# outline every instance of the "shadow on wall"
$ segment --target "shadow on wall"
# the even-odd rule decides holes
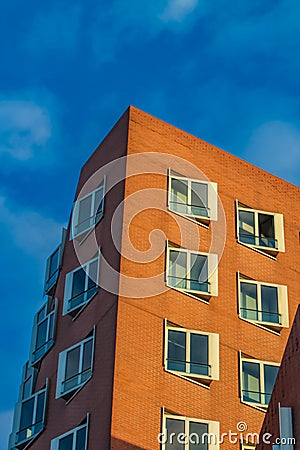
[[[111,449],[109,450],[147,450],[147,449],[134,445],[122,440],[115,438],[112,437],[111,442]]]

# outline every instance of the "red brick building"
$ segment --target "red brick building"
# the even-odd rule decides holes
[[[296,269],[300,254],[299,242],[300,192],[298,188],[226,152],[130,106],[82,168],[68,230],[64,232],[61,245],[50,257],[47,264],[45,288],[46,304],[35,316],[29,362],[25,366],[9,449],[94,450],[155,450],[230,449],[239,447],[245,426],[252,433],[259,433],[298,302],[299,278]],[[227,434],[238,433],[237,444]],[[244,441],[244,448],[252,448]]]

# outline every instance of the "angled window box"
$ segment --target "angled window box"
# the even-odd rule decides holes
[[[49,298],[49,299],[35,316],[34,320],[34,324],[32,333],[31,350],[31,358],[30,360],[32,365],[36,365],[44,356],[54,344],[55,327],[56,323],[58,304],[57,299],[53,299]]]
[[[169,168],[168,175],[168,208],[172,211],[179,214],[208,226],[211,220],[217,220],[218,197],[217,192],[217,184],[204,180],[191,179],[173,172]]]
[[[61,243],[49,257],[46,264],[46,269],[44,285],[44,293],[47,295],[52,295],[54,292],[59,275],[62,259],[62,255],[64,247],[66,236],[67,230],[63,228]]]
[[[219,380],[219,335],[214,333],[209,333],[177,327],[165,321],[165,343],[164,362],[165,370],[167,371],[202,384],[209,385],[214,380]]]
[[[71,239],[79,237],[83,239],[99,222],[102,218],[104,214],[105,188],[106,184],[105,177],[104,179],[97,189],[86,195],[82,197],[77,199],[74,204],[72,215],[71,226]]]
[[[238,241],[246,246],[251,247],[265,253],[276,256],[278,252],[285,252],[283,217],[282,214],[256,210],[246,207],[238,202],[236,202],[237,208],[237,212],[238,228],[237,232],[238,236]]]
[[[257,407],[260,409],[266,410],[270,400],[280,364],[278,363],[271,362],[253,359],[241,354],[240,355],[240,371],[241,401],[249,405]]]
[[[51,445],[50,450],[87,450],[88,434],[89,416],[87,416],[85,420],[77,427],[59,436],[51,441]]]
[[[92,334],[87,338],[64,351],[60,353],[59,357],[57,381],[56,394],[56,398],[63,397],[68,400],[76,394],[89,380],[92,376],[93,370],[94,342],[95,338],[95,328]]]
[[[195,418],[186,417],[170,413],[164,410],[162,424],[163,429],[160,438],[161,446],[162,450],[191,450],[195,449],[208,450],[219,450],[220,430],[220,423],[216,421],[212,421]]]
[[[167,281],[167,285],[170,287],[191,295],[197,298],[207,298],[218,295],[218,255],[198,252],[176,247],[170,243],[168,243],[167,252],[167,271],[166,275]]]
[[[260,282],[245,278],[243,278],[240,274],[238,279],[239,291],[239,314],[241,318],[271,330],[279,332],[283,328],[289,328],[288,301],[287,286]]]
[[[95,296],[99,289],[98,282],[99,284],[100,260],[100,248],[96,257],[66,274],[64,298],[64,306],[63,315],[68,314],[75,315]]]

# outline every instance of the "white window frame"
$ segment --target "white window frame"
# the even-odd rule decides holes
[[[218,296],[218,255],[216,254],[207,253],[186,249],[181,247],[177,247],[168,242],[167,243],[166,271],[166,282],[167,286],[174,289],[192,296],[197,298],[202,297]],[[170,252],[173,251],[184,253],[187,255],[187,261],[186,274],[189,275],[191,268],[191,254],[199,255],[207,257],[208,287],[208,291],[203,291],[195,290],[187,288],[181,288],[177,286],[173,286],[168,279],[173,276],[170,273]]]
[[[51,301],[47,301],[34,317],[34,324],[32,332],[31,349],[30,353],[31,355],[31,364],[33,365],[40,361],[44,356],[50,349],[54,344],[54,340],[56,325],[57,314],[58,308],[58,301],[56,298],[54,301],[54,305],[51,305]],[[38,326],[47,320],[47,329],[46,333],[47,339],[41,347],[37,348],[36,344],[38,333]],[[39,315],[45,308],[45,316],[39,320]],[[36,358],[35,355],[40,349],[44,349]],[[51,319],[53,316],[53,326],[51,331],[50,327]]]
[[[62,237],[61,242],[51,254],[47,259],[46,266],[44,285],[44,294],[50,294],[55,286],[57,282],[61,266],[62,257],[67,231],[64,227],[62,233]],[[51,261],[53,257],[53,256],[57,251],[58,253],[58,266],[56,270],[52,276],[50,276],[50,271]]]
[[[166,371],[177,375],[183,378],[192,379],[192,380],[201,382],[205,384],[210,384],[211,381],[215,380],[219,380],[219,334],[200,331],[196,330],[188,329],[177,326],[170,323],[165,319],[164,324],[164,335],[165,339],[164,352],[164,367]],[[195,334],[209,337],[208,338],[208,365],[210,369],[210,374],[208,375],[195,374],[190,372],[175,371],[168,368],[168,331],[175,331],[182,332],[186,334],[186,366],[189,367],[190,351],[190,340],[191,334]]]
[[[248,247],[256,249],[264,253],[272,255],[276,254],[279,252],[285,252],[284,226],[284,221],[283,214],[260,210],[250,208],[240,204],[237,199],[236,202],[237,230],[238,242]],[[274,238],[277,242],[277,247],[271,247],[259,245],[259,241],[260,237],[258,235],[259,226],[258,217],[259,214],[274,216]],[[240,211],[250,212],[254,214],[254,230],[255,244],[251,244],[243,242],[240,237],[239,216]]]
[[[202,222],[207,225],[211,221],[218,221],[218,197],[217,184],[206,180],[202,180],[190,178],[183,175],[178,174],[174,172],[169,168],[168,171],[168,209],[171,211],[184,217],[186,217],[192,220]],[[195,214],[192,212],[183,213],[178,211],[172,207],[172,198],[171,187],[172,179],[183,181],[187,182],[188,188],[187,207],[192,205],[191,204],[192,183],[202,184],[207,186],[208,194],[208,203],[207,205],[208,215]]]
[[[167,419],[171,419],[178,420],[184,422],[184,433],[186,437],[186,441],[184,446],[184,450],[190,450],[189,439],[190,436],[192,439],[192,434],[189,432],[190,422],[194,422],[203,424],[208,425],[208,437],[211,436],[210,440],[213,442],[208,443],[208,450],[219,450],[220,446],[219,444],[220,436],[220,424],[218,421],[214,421],[196,418],[187,417],[179,415],[168,413],[165,411],[163,411],[162,430],[162,438],[166,439],[166,430],[167,432],[166,423]],[[163,442],[161,448],[162,450],[166,450],[166,442]],[[213,436],[216,438],[211,437]]]
[[[86,428],[86,437],[85,446],[84,450],[87,450],[88,437],[89,427],[89,414],[87,414],[86,421],[82,424],[71,430],[51,440],[51,445],[50,450],[58,450],[59,448],[60,441],[64,438],[70,435],[74,435],[73,436],[72,450],[76,450],[76,446],[77,442],[76,438],[74,439],[75,434],[77,438],[77,432],[84,428]]]
[[[82,265],[77,267],[71,271],[66,274],[65,281],[64,298],[63,315],[75,313],[80,310],[88,304],[94,297],[97,293],[99,289],[100,264],[101,251],[99,247],[96,257],[88,261]],[[72,296],[73,279],[74,273],[78,271],[79,269],[83,269],[85,273],[85,289],[83,293],[83,301],[78,305],[72,308],[69,308],[69,303],[72,299],[71,294]],[[94,294],[89,297],[87,288],[89,280],[90,268],[95,261],[97,261],[97,280],[92,280],[96,282],[97,287]]]
[[[274,330],[278,332],[283,328],[289,328],[289,322],[288,299],[288,293],[287,286],[258,281],[243,277],[239,272],[238,274],[238,290],[239,312],[239,317],[243,320],[250,322],[268,329]],[[261,290],[262,286],[268,286],[277,288],[278,308],[278,313],[281,318],[281,323],[268,322],[257,319],[257,320],[244,317],[243,316],[242,312],[241,283],[251,284],[257,286],[257,300],[258,310],[261,314],[262,309],[262,305]]]
[[[81,197],[76,200],[74,204],[73,209],[71,220],[71,227],[70,238],[73,239],[78,237],[83,236],[83,237],[97,225],[103,217],[104,213],[104,208],[106,189],[106,177],[104,176],[103,180],[96,189]],[[79,232],[75,230],[80,225],[78,222],[80,207],[81,202],[85,200],[90,196],[92,197],[91,206],[91,211],[92,215],[86,221],[88,220],[88,223],[87,227]],[[100,211],[100,217],[95,221],[97,210],[97,205],[95,204],[95,200],[96,194],[100,191],[102,191],[102,196],[100,202],[98,206],[101,204],[102,207]]]
[[[92,334],[86,338],[70,347],[59,353],[57,377],[56,394],[56,398],[65,397],[69,397],[73,398],[80,389],[91,379],[93,372],[94,359],[95,339],[95,326],[92,333]],[[90,374],[87,379],[78,383],[77,385],[65,391],[62,388],[65,381],[65,377],[67,357],[67,353],[78,347],[80,347],[80,354],[79,359],[80,361],[79,366],[80,364],[78,375],[82,379],[82,370],[81,372],[83,361],[83,352],[84,344],[91,340],[92,342],[92,348],[91,363]]]
[[[269,394],[265,392],[264,368],[264,366],[269,366],[280,367],[280,363],[273,362],[269,361],[255,359],[244,355],[240,351],[240,390],[241,402],[243,403],[265,411],[268,407],[268,403],[261,403],[244,400],[243,395],[244,388],[243,383],[243,362],[258,364],[260,369],[259,376],[260,389],[259,393],[262,399]]]
[[[49,383],[47,378],[46,380],[46,384],[44,388],[40,390],[25,398],[16,405],[15,413],[18,417],[17,421],[19,425],[15,431],[15,443],[16,447],[22,444],[30,441],[34,439],[44,430],[45,426],[45,415],[47,403],[47,399],[48,385]],[[25,430],[20,430],[20,426],[22,411],[22,405],[27,402],[34,398],[34,404],[33,413],[34,423],[30,424],[35,427],[37,423],[36,420],[37,411],[38,397],[44,393],[43,417],[41,429],[39,431],[30,433],[30,429],[28,426],[27,431],[28,429],[27,435],[25,439],[18,439],[18,435]]]

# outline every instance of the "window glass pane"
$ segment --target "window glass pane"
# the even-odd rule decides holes
[[[260,389],[260,368],[258,363],[244,362],[242,363],[243,375],[243,384],[242,382],[243,390],[243,400],[248,402],[261,403],[262,401]]]
[[[241,317],[251,320],[258,320],[259,318],[257,298],[257,286],[256,284],[240,282],[241,310]]]
[[[51,255],[50,259],[49,274],[48,279],[50,279],[55,273],[58,270],[59,266],[59,249],[60,251],[59,247],[54,254],[53,252],[53,255]]]
[[[59,445],[58,450],[74,450],[72,449],[73,443],[73,434],[70,434],[59,440]]]
[[[183,214],[185,214],[189,212],[189,207],[187,206],[188,200],[188,185],[187,181],[183,180],[180,180],[172,178],[171,181],[171,194],[170,205],[172,210],[179,212]]]
[[[193,290],[200,291],[209,292],[208,277],[208,260],[207,256],[194,254],[191,254],[190,257],[191,264],[190,277],[190,289]]]
[[[246,243],[251,245],[255,245],[255,239],[254,218],[254,213],[252,212],[240,210],[239,213],[239,238],[241,242]]]
[[[48,319],[45,319],[43,322],[38,325],[37,330],[36,345],[36,349],[38,349],[44,345],[46,343],[47,339],[47,331]]]
[[[208,450],[208,448],[209,440],[207,435],[208,433],[208,425],[206,424],[195,422],[190,422],[189,431],[189,450]],[[213,437],[209,438],[212,439],[211,443],[213,444],[218,442],[218,438],[216,435],[216,441],[213,441]]]
[[[184,433],[185,432],[184,427],[184,422],[181,420],[171,419],[167,419],[166,421],[167,435],[167,442],[165,446],[165,450],[184,450],[185,447],[184,444],[180,444],[178,441],[178,434]],[[173,433],[175,433],[175,437],[174,435]],[[181,440],[182,436],[180,436]]]
[[[76,441],[76,445],[75,450],[85,450],[86,446],[85,447],[86,441],[86,427],[84,427],[77,431]]]
[[[92,354],[93,342],[94,341],[90,340],[84,344],[83,351],[82,371],[82,377],[81,381],[83,382],[84,381],[90,376],[90,372],[92,364]]]
[[[32,380],[31,377],[23,383],[23,396],[22,398],[24,399],[30,396],[31,394],[31,384]]]
[[[262,214],[258,214],[259,231],[260,243],[259,245],[275,248],[276,246],[275,236],[274,225],[274,216],[272,215]]]
[[[191,354],[190,357],[190,361],[194,364],[190,364],[190,372],[193,374],[197,374],[209,376],[210,372],[208,364],[208,336],[191,333],[190,338],[190,350]]]
[[[24,428],[30,427],[33,423],[34,400],[34,398],[31,398],[31,399],[22,403],[21,413],[20,424],[20,431],[26,429]]]
[[[83,303],[84,299],[86,272],[81,267],[80,269],[73,273],[71,299],[72,300],[70,303],[71,308],[73,308]]]
[[[94,214],[95,218],[95,223],[97,223],[101,218],[103,213],[104,201],[104,196],[103,198],[104,191],[104,187],[101,187],[100,189],[95,192]]]
[[[270,400],[274,385],[277,376],[278,370],[278,366],[264,365],[264,373],[265,393],[265,403],[268,404]]]
[[[45,395],[45,391],[37,396],[37,407],[36,412],[35,423],[39,423],[43,422],[44,411]]]
[[[90,226],[91,211],[92,203],[92,195],[90,195],[83,200],[79,200],[79,204],[78,206],[79,210],[78,215],[78,221],[77,228],[76,232],[79,233],[89,228]]]
[[[173,330],[168,330],[168,352],[167,359],[168,357],[167,365],[167,369],[180,372],[186,372],[186,334],[187,333]]]
[[[49,339],[53,339],[54,337],[54,313],[51,313],[49,317],[49,335],[48,337]]]
[[[187,264],[187,253],[178,251],[172,250],[170,252],[170,260],[169,275],[169,284],[175,287],[182,288],[187,288],[187,283],[186,279],[187,275],[186,273],[187,269],[186,270]]]
[[[37,317],[37,321],[38,323],[46,317],[46,304],[39,312]]]
[[[89,272],[88,285],[88,289],[87,300],[92,296],[93,296],[97,289],[97,285],[96,283],[97,279],[98,265],[98,259],[90,264],[89,265]]]
[[[276,323],[280,323],[280,318],[278,312],[278,292],[277,287],[271,286],[261,286],[262,308],[262,320],[267,322]]]
[[[66,365],[65,378],[66,382],[64,384],[64,391],[72,388],[77,386],[78,384],[79,363],[80,361],[80,346],[79,346],[75,348],[74,349],[67,352]]]
[[[209,217],[208,202],[208,188],[207,184],[200,183],[196,182],[191,182],[191,212],[195,215]]]

